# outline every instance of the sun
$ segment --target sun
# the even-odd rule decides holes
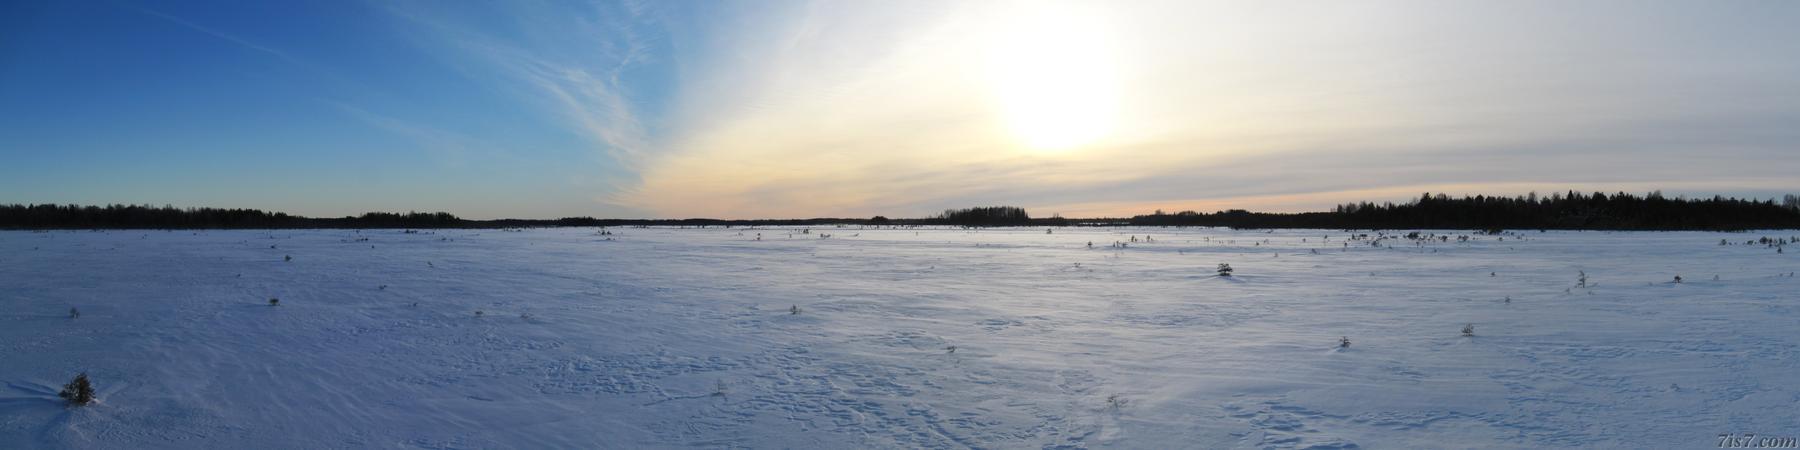
[[[1095,16],[1071,9],[1035,8],[1013,17],[1008,25],[998,30],[989,53],[989,81],[999,113],[1010,133],[1026,150],[1051,153],[1076,149],[1106,136],[1114,126],[1118,99],[1115,69],[1104,28]]]

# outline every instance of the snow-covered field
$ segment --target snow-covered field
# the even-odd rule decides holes
[[[797,448],[1540,448],[1544,447],[1713,448],[1724,433],[1800,437],[1800,284],[1800,256],[1742,242],[1795,232],[1707,233],[1533,232],[1426,243],[1388,238],[1378,248],[1338,230],[1110,229],[849,229],[641,229],[456,230],[405,234],[398,230],[0,232],[0,448],[551,448],[714,447]],[[67,409],[55,395],[63,383],[84,370],[92,376],[101,400],[94,406]],[[1233,278],[1214,275],[1218,262],[1237,268]]]

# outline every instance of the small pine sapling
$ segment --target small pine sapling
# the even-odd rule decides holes
[[[1339,344],[1339,348],[1347,348],[1351,345],[1351,341],[1345,336],[1340,338]]]
[[[1474,333],[1474,328],[1472,324],[1467,324],[1463,327],[1462,331],[1462,336],[1467,337],[1472,337]]]
[[[84,371],[70,382],[66,384],[58,396],[68,401],[71,405],[80,406],[89,404],[94,401],[94,391],[88,377]]]
[[[270,298],[267,303],[271,306],[278,306],[279,304],[279,299],[277,298]]]
[[[1673,282],[1678,284],[1682,283],[1683,279],[1680,275],[1676,275],[1674,278]]]
[[[284,262],[291,262],[292,258],[291,255],[284,255]]]
[[[1234,270],[1228,263],[1219,263],[1216,269],[1218,276],[1225,277],[1231,277]]]
[[[800,314],[802,310],[796,305],[792,305],[790,308],[790,315],[796,315]]]
[[[69,312],[71,319],[80,318],[80,313],[78,309],[72,306]]]

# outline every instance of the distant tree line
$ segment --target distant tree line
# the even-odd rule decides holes
[[[0,228],[19,229],[110,229],[127,228],[150,229],[183,229],[206,228],[238,229],[255,228],[434,228],[464,226],[469,222],[448,213],[426,213],[412,212],[404,214],[375,212],[340,218],[309,218],[277,212],[271,213],[255,209],[177,208],[172,206],[126,205],[91,206],[43,204],[27,205],[0,205]]]
[[[1329,212],[1282,214],[1230,210],[1207,214],[1185,211],[1174,214],[1161,213],[1132,217],[1130,224],[1152,226],[1221,226],[1243,228],[1426,229],[1604,229],[1627,230],[1731,230],[1773,228],[1800,228],[1800,196],[1787,195],[1779,205],[1775,200],[1740,199],[1717,196],[1709,198],[1669,198],[1656,191],[1640,197],[1622,192],[1613,194],[1570,192],[1541,196],[1535,193],[1513,197],[1476,195],[1454,198],[1444,194],[1425,194],[1405,204],[1360,202],[1339,205]]]
[[[1209,213],[1187,211],[1136,216],[1128,219],[1092,218],[1088,219],[1032,218],[1023,207],[997,206],[951,209],[929,218],[835,218],[738,220],[695,218],[689,219],[606,219],[575,217],[546,220],[518,219],[468,220],[446,213],[370,213],[340,218],[311,218],[247,209],[153,207],[148,205],[0,205],[0,229],[26,229],[349,228],[487,228],[569,226],[590,227],[647,226],[819,226],[840,224],[882,226],[944,225],[974,227],[1005,226],[1215,226],[1241,228],[1398,229],[1606,229],[1629,230],[1722,230],[1800,228],[1800,196],[1786,195],[1781,201],[1731,198],[1667,198],[1657,191],[1644,195],[1568,192],[1539,197],[1536,193],[1513,197],[1480,195],[1457,197],[1427,193],[1407,203],[1346,203],[1326,212],[1290,213],[1258,213],[1239,209]]]
[[[1031,225],[1031,218],[1024,208],[1005,206],[991,206],[946,210],[935,218],[942,224],[970,226],[996,226],[1019,225]]]

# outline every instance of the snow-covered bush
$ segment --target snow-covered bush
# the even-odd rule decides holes
[[[63,389],[58,395],[66,400],[71,404],[77,406],[90,404],[94,399],[94,391],[87,375],[84,371],[71,381],[65,385]]]
[[[792,315],[796,315],[800,314],[802,310],[796,305],[792,305],[790,308],[790,314]]]
[[[1474,328],[1472,324],[1466,324],[1462,331],[1462,335],[1466,337],[1473,336]]]
[[[1351,341],[1345,336],[1340,338],[1340,348],[1346,348],[1351,345]]]

